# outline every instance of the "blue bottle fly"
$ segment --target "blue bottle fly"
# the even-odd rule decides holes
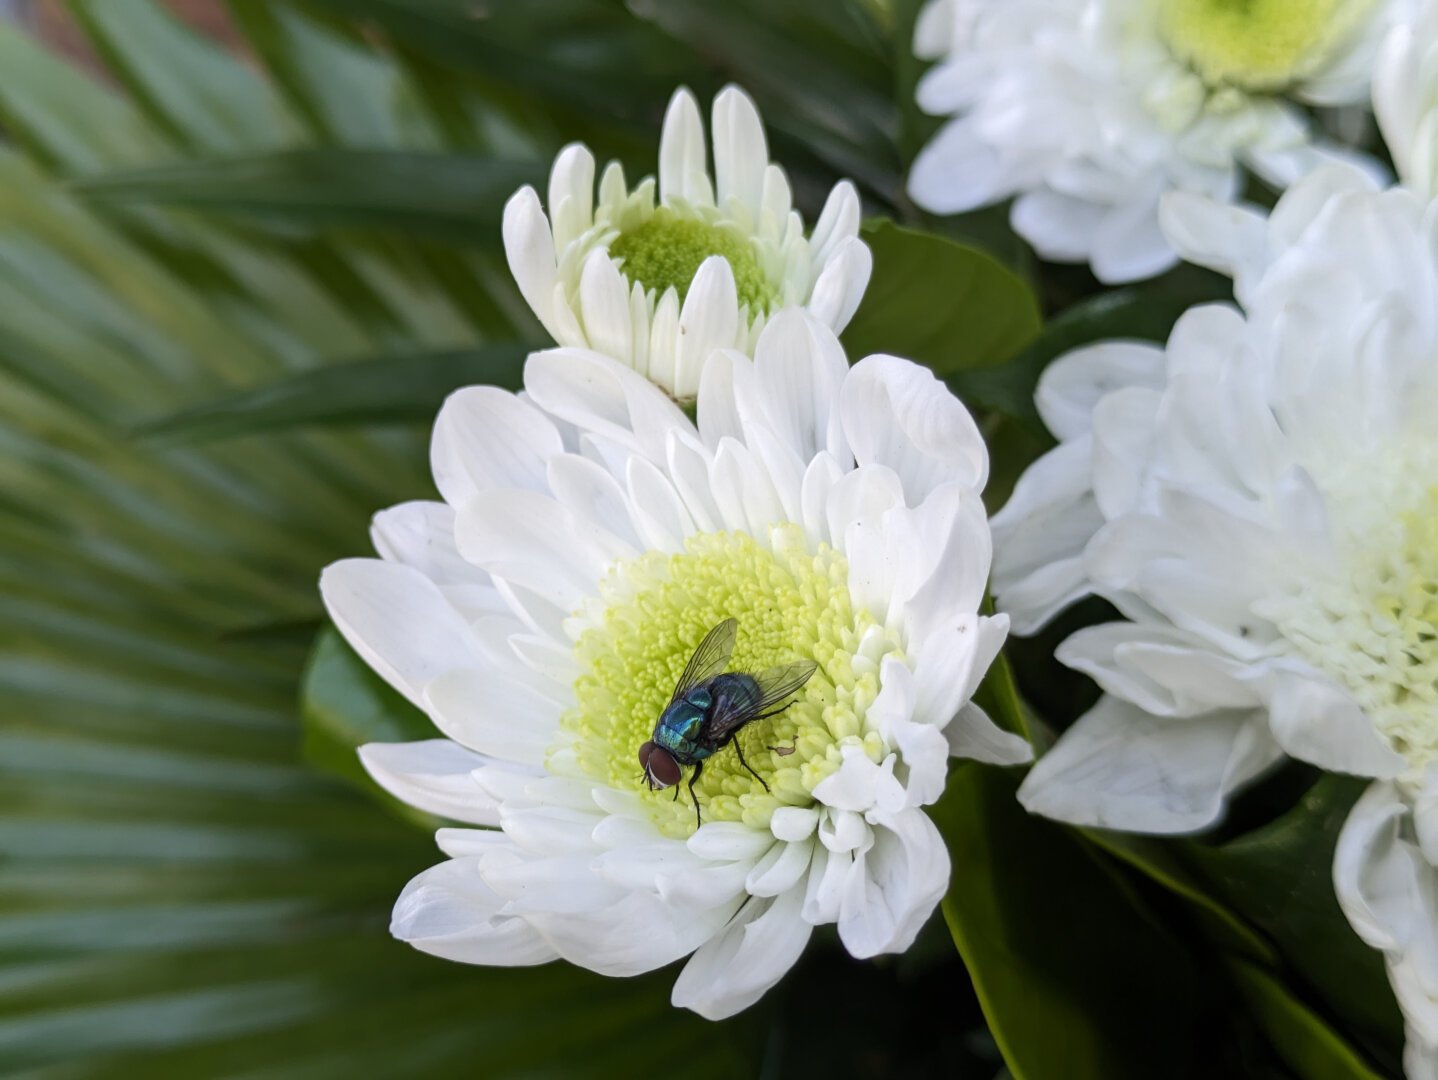
[[[755,675],[726,671],[735,646],[737,620],[728,618],[711,629],[699,645],[682,674],[671,699],[656,723],[651,739],[640,747],[638,757],[651,791],[674,786],[676,800],[683,767],[694,767],[687,786],[695,804],[696,826],[703,822],[693,784],[700,778],[705,761],[731,743],[741,763],[768,791],[768,785],[745,761],[735,735],[748,723],[777,715],[792,703],[781,704],[803,686],[818,667],[812,659],[777,667]]]

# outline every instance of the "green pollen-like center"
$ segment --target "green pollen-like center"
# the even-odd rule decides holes
[[[726,258],[733,274],[740,304],[747,305],[751,315],[768,311],[777,298],[776,288],[765,276],[749,239],[732,227],[680,216],[668,208],[660,208],[641,225],[620,235],[609,247],[611,255],[622,260],[621,269],[629,281],[637,283],[661,296],[672,286],[682,303],[695,276],[705,259],[717,255]]]
[[[582,673],[575,684],[576,705],[561,723],[582,771],[616,789],[636,793],[648,803],[658,826],[668,835],[687,836],[695,830],[695,813],[687,785],[694,770],[686,767],[677,789],[648,791],[636,755],[653,730],[697,644],[712,627],[730,616],[738,620],[737,639],[729,670],[752,673],[804,659],[816,660],[819,669],[778,716],[745,725],[736,736],[745,758],[769,789],[742,767],[732,744],[707,759],[695,788],[704,821],[737,821],[764,828],[777,807],[811,805],[813,787],[839,767],[839,742],[859,740],[876,761],[884,750],[877,736],[864,734],[863,716],[878,691],[878,658],[895,646],[885,640],[876,656],[871,633],[861,654],[859,647],[874,619],[851,604],[844,556],[827,546],[811,553],[797,525],[774,529],[767,547],[747,533],[707,533],[689,537],[681,554],[650,552],[613,568],[604,583],[590,624],[575,646]]]
[[[1161,0],[1160,28],[1171,50],[1213,88],[1234,86],[1253,92],[1277,92],[1306,75],[1321,63],[1331,42],[1343,34],[1367,4],[1350,0]]]
[[[1285,634],[1311,662],[1348,687],[1374,725],[1409,763],[1414,780],[1429,763],[1438,760],[1438,487],[1430,486],[1410,509],[1380,522],[1362,541],[1346,581],[1311,586],[1302,612],[1279,623]]]

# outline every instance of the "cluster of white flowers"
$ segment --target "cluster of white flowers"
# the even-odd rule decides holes
[[[979,615],[989,570],[985,447],[968,412],[929,371],[905,360],[875,355],[850,366],[833,331],[853,314],[869,272],[852,189],[840,184],[814,236],[805,240],[750,100],[731,88],[715,102],[717,205],[704,170],[704,142],[693,100],[681,90],[670,108],[660,157],[662,208],[655,210],[649,180],[631,197],[613,166],[591,211],[589,153],[570,147],[556,163],[548,226],[529,190],[511,201],[504,230],[517,279],[562,346],[529,357],[522,396],[480,386],[453,394],[436,422],[431,459],[443,503],[407,503],[377,515],[372,536],[382,558],[343,561],[326,570],[320,586],[333,620],[357,652],[432,719],[444,739],[362,748],[362,761],[379,784],[411,805],[483,828],[444,828],[437,839],[449,860],[416,877],[395,906],[393,934],[448,959],[504,966],[564,958],[608,975],[636,975],[693,954],[674,987],[673,1002],[717,1018],[749,1006],[794,963],[816,925],[835,924],[846,949],[859,958],[906,949],[948,888],[948,855],[924,808],[942,794],[950,754],[1010,765],[1030,759],[1028,743],[998,728],[968,699],[1004,641],[1008,618]],[[788,709],[740,730],[736,745],[711,756],[693,786],[651,791],[637,758],[705,631],[731,617],[738,625],[732,668],[754,672],[802,660],[818,665]],[[697,399],[694,423],[669,395]]]
[[[522,293],[559,346],[530,356],[521,395],[477,387],[453,395],[435,425],[432,469],[444,502],[402,504],[375,518],[376,558],[328,568],[321,591],[352,647],[432,719],[444,739],[363,748],[364,765],[396,797],[472,827],[439,832],[447,861],[416,877],[397,903],[392,932],[430,953],[479,964],[532,964],[559,957],[617,976],[652,970],[690,955],[673,1001],[715,1018],[749,1006],[795,962],[814,926],[833,923],[855,957],[906,949],[945,891],[951,868],[926,808],[941,795],[950,754],[1008,766],[1030,760],[1028,743],[994,725],[970,699],[1009,630],[1026,634],[1084,595],[1106,598],[1122,618],[1071,635],[1057,658],[1094,678],[1105,694],[1030,771],[1019,796],[1030,811],[1089,826],[1175,834],[1212,826],[1232,792],[1286,757],[1373,779],[1339,839],[1333,881],[1353,928],[1384,955],[1410,1030],[1406,1066],[1413,1080],[1438,1079],[1438,196],[1438,5],[1411,16],[1400,0],[933,0],[918,23],[916,50],[939,61],[919,87],[925,108],[954,116],[915,163],[909,189],[929,209],[955,212],[1014,196],[1013,224],[1046,258],[1088,261],[1105,282],[1143,278],[1183,258],[1231,276],[1237,301],[1188,311],[1164,347],[1115,341],[1079,349],[1045,371],[1036,400],[1059,445],[1027,470],[990,532],[981,497],[989,460],[974,420],[928,370],[889,355],[848,362],[836,335],[856,312],[872,268],[853,187],[841,182],[807,237],[751,100],[732,87],[713,103],[714,181],[696,102],[680,90],[665,117],[657,178],[630,190],[616,164],[598,182],[589,150],[572,145],[555,161],[546,211],[529,188],[508,203],[503,241]],[[735,618],[734,671],[813,661],[815,673],[781,713],[746,727],[687,784],[656,792],[637,760],[705,631]],[[1371,85],[1401,187],[1327,145],[1303,106],[1360,105]],[[1270,214],[1238,204],[1245,169],[1286,190]],[[999,616],[980,615],[992,550]]]
[[[1058,648],[1059,660],[1093,677],[1105,694],[1031,771],[1019,796],[1029,810],[1083,825],[1157,833],[1193,832],[1216,821],[1229,794],[1285,756],[1374,780],[1351,813],[1336,849],[1333,877],[1340,903],[1359,936],[1383,952],[1408,1025],[1407,1072],[1415,1080],[1438,1077],[1438,422],[1438,203],[1432,202],[1434,27],[1395,32],[1377,102],[1400,171],[1414,186],[1384,189],[1362,171],[1334,164],[1299,181],[1268,216],[1192,195],[1170,195],[1163,204],[1164,232],[1185,258],[1232,276],[1238,305],[1199,306],[1180,319],[1165,347],[1110,342],[1072,352],[1045,371],[1036,401],[1060,445],[1028,470],[995,523],[995,596],[1023,634],[1086,594],[1106,598],[1123,619],[1076,632]]]
[[[1011,224],[1047,260],[1089,263],[1102,282],[1121,282],[1148,277],[1173,265],[1178,256],[1158,226],[1158,204],[1163,193],[1182,190],[1233,203],[1243,191],[1245,170],[1280,188],[1343,151],[1327,143],[1307,114],[1307,107],[1363,106],[1382,34],[1401,16],[1401,0],[931,0],[916,26],[915,51],[938,62],[919,84],[919,104],[930,113],[951,117],[916,161],[908,186],[918,204],[937,213],[958,212],[1013,198]]]

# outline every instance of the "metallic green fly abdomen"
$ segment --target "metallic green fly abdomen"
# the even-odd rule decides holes
[[[734,651],[737,623],[732,617],[715,626],[703,639],[681,676],[670,701],[656,723],[652,737],[639,748],[639,759],[650,790],[676,786],[686,765],[693,768],[688,786],[695,803],[696,825],[702,821],[694,784],[701,774],[705,760],[732,743],[741,764],[767,789],[767,783],[746,762],[734,736],[748,723],[776,715],[788,706],[782,703],[803,686],[818,668],[816,662],[808,660],[770,669],[757,675],[724,671]]]

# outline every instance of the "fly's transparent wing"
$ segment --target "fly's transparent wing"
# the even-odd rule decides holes
[[[737,620],[731,617],[714,626],[701,641],[680,677],[671,700],[671,704],[695,686],[723,672],[729,663],[735,646],[737,627]]]
[[[805,660],[769,669],[755,676],[761,695],[758,702],[752,707],[755,714],[764,714],[803,687],[816,671],[818,666],[814,660]]]
[[[728,736],[749,722],[769,713],[803,686],[814,675],[818,665],[812,660],[805,660],[770,669],[750,677],[755,685],[753,694],[736,695],[719,703],[710,718],[705,734],[709,741],[722,744]]]

